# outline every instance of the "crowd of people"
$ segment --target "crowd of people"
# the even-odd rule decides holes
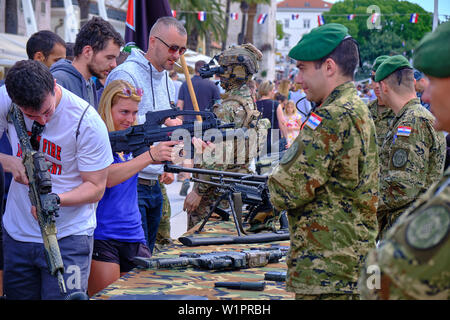
[[[163,161],[170,161],[180,141],[159,142],[140,155],[112,153],[108,133],[144,123],[148,112],[170,109],[212,111],[224,123],[234,123],[236,128],[257,129],[258,146],[248,146],[244,164],[201,163],[203,168],[250,173],[249,162],[263,152],[280,154],[280,160],[270,173],[268,183],[272,204],[278,211],[287,210],[291,236],[286,289],[296,293],[296,299],[418,298],[448,298],[448,286],[430,260],[435,254],[439,266],[449,267],[448,257],[441,253],[448,247],[449,212],[445,201],[448,197],[447,146],[443,130],[449,130],[447,94],[450,71],[448,64],[441,68],[426,61],[425,55],[448,54],[445,48],[427,49],[449,36],[449,22],[421,42],[415,53],[414,67],[402,56],[381,56],[374,60],[370,85],[355,85],[354,73],[359,61],[357,45],[344,26],[332,23],[314,29],[303,37],[288,55],[297,62],[298,71],[295,80],[267,81],[251,80],[258,71],[262,53],[250,43],[233,47],[224,52],[218,62],[226,71],[213,81],[201,78],[200,70],[207,62],[197,61],[191,81],[196,98],[192,99],[187,82],[179,81],[173,65],[186,50],[187,32],[182,23],[172,17],[162,17],[151,27],[147,52],[125,42],[109,22],[95,16],[82,27],[72,45],[50,31],[38,31],[27,42],[28,60],[18,62],[10,69],[0,90],[0,164],[6,174],[6,190],[0,251],[0,293],[11,299],[64,299],[56,280],[48,273],[41,233],[28,197],[28,180],[21,158],[21,150],[15,126],[7,120],[10,107],[14,103],[25,116],[25,124],[35,151],[42,151],[51,165],[52,188],[60,207],[57,223],[59,246],[66,270],[65,281],[73,275],[77,278],[67,287],[68,293],[85,292],[92,296],[135,267],[133,256],[152,257],[156,244],[170,243],[170,202],[164,185],[174,182],[174,175],[163,171]],[[176,178],[183,182],[179,195],[186,196],[184,208],[188,215],[188,229],[197,225],[220,196],[217,188],[195,182],[190,193],[190,175],[185,173]],[[383,276],[391,278],[380,287],[367,286],[369,263],[380,265]],[[273,212],[250,221],[251,231],[272,229],[277,215]],[[164,126],[177,126],[196,117],[187,115],[164,121]],[[406,269],[413,273],[415,267],[433,271],[411,278],[401,273]],[[224,142],[225,153],[236,159],[240,146],[230,146]],[[194,140],[201,151],[214,144]],[[426,258],[415,256],[416,250],[431,250]],[[408,265],[386,273],[390,263]],[[187,159],[181,165],[193,168],[194,161]],[[392,249],[403,253],[403,257],[394,256]]]

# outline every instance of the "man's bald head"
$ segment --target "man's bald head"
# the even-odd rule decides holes
[[[163,34],[165,30],[167,30],[170,28],[175,28],[180,35],[187,35],[187,32],[185,28],[182,23],[173,17],[167,16],[158,19],[153,26],[150,31],[150,36],[158,36]]]

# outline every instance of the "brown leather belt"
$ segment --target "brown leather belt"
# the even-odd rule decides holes
[[[153,180],[152,178],[152,180],[140,178],[138,178],[138,183],[142,185],[151,186],[155,186],[157,182],[157,180]]]

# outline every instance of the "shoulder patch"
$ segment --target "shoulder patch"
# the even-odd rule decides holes
[[[406,136],[406,137],[410,135],[411,133],[412,128],[407,126],[399,126],[397,130],[397,136]]]
[[[322,118],[313,112],[312,112],[306,123],[307,126],[313,130],[315,130],[320,124],[322,120]]]
[[[407,163],[408,159],[408,151],[404,149],[398,149],[394,151],[391,161],[393,166],[396,168],[401,168]]]
[[[406,231],[406,242],[412,247],[420,250],[429,249],[439,244],[448,235],[450,224],[450,213],[447,207],[440,205],[435,205],[426,209],[415,217],[408,225]]]
[[[285,165],[287,164],[294,158],[298,151],[299,147],[298,141],[295,140],[289,148],[285,151],[283,156],[280,161],[280,164]]]

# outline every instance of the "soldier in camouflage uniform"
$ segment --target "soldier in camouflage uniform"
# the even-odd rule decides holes
[[[450,207],[450,170],[447,170],[442,178],[436,183],[407,210],[387,233],[378,248],[369,252],[358,285],[363,299],[449,299],[450,287]],[[446,22],[424,38],[413,53],[414,67],[425,73],[431,81],[425,92],[430,96],[431,108],[436,117],[434,128],[438,130],[450,131],[450,101],[449,97],[450,87],[450,41],[450,22]]]
[[[331,23],[316,28],[302,37],[299,43],[290,51],[289,56],[298,61],[299,72],[295,81],[302,84],[308,100],[318,105],[302,127],[298,136],[269,177],[268,183],[272,204],[279,210],[287,209],[290,229],[290,250],[287,257],[287,269],[286,290],[296,292],[296,299],[358,299],[357,280],[365,257],[370,248],[374,248],[377,231],[376,211],[378,202],[378,160],[375,127],[365,103],[358,97],[353,81],[353,75],[359,59],[357,45],[343,25]]]
[[[375,125],[377,137],[377,144],[379,149],[380,149],[385,137],[389,130],[390,125],[395,116],[394,112],[390,108],[386,107],[383,101],[380,96],[380,87],[378,82],[375,82],[375,75],[376,71],[383,61],[390,57],[386,55],[382,55],[375,59],[374,64],[372,68],[372,77],[374,92],[377,97],[378,98],[368,103],[368,107]]]
[[[226,72],[220,75],[221,85],[226,91],[222,104],[213,105],[213,111],[223,123],[235,123],[235,129],[241,128],[255,129],[258,146],[264,142],[270,123],[268,119],[260,119],[260,113],[257,109],[252,97],[250,89],[246,84],[258,70],[262,55],[260,51],[251,44],[244,44],[240,46],[234,46],[220,54],[218,61]],[[215,153],[209,158],[204,156],[201,167],[205,169],[222,170],[248,173],[250,160],[257,155],[256,143],[250,143],[246,140],[245,147],[234,141],[225,141],[221,144],[216,144],[216,150],[221,149],[223,157],[213,157],[219,153]],[[206,215],[215,201],[220,195],[216,188],[200,183],[195,183],[192,190],[185,199],[184,208],[188,214],[188,230],[199,223]],[[197,177],[204,180],[209,180],[208,176],[201,175]]]
[[[397,114],[379,152],[380,156],[380,200],[377,214],[380,231],[379,239],[382,239],[387,229],[391,227],[398,217],[423,193],[435,182],[439,180],[443,172],[446,148],[446,144],[443,133],[435,131],[433,127],[434,117],[429,111],[422,107],[415,93],[413,71],[409,63],[405,57],[400,55],[387,58],[377,69],[375,80],[380,83],[382,100]]]

